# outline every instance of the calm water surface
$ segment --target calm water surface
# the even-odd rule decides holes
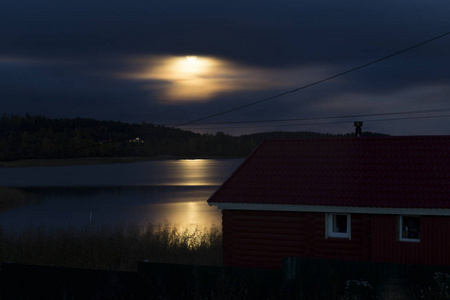
[[[143,223],[151,221],[157,223],[166,222],[180,226],[189,226],[193,225],[201,227],[221,226],[221,212],[215,207],[208,206],[206,200],[241,163],[242,159],[197,159],[195,160],[181,160],[149,161],[136,163],[87,166],[42,167],[24,168],[0,168],[0,186],[18,187],[27,190],[35,196],[36,201],[31,205],[0,213],[0,225],[3,229],[22,230],[31,226],[35,227],[40,226],[54,228],[72,227],[77,228],[88,226],[97,227],[106,226],[120,226],[132,223]]]

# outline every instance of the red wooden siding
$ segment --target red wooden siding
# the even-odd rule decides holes
[[[311,257],[333,259],[360,260],[369,260],[370,254],[370,216],[355,214],[351,216],[351,240],[343,238],[325,238],[325,213],[317,213],[256,211],[223,210],[223,233],[224,265],[229,266],[275,268],[281,268],[282,257]]]
[[[421,216],[421,225],[420,242],[407,242],[398,240],[398,216],[388,215],[372,215],[372,236],[371,241],[372,247],[372,261],[380,262],[416,264],[450,265],[450,231],[447,229],[450,228],[450,217],[428,216]]]
[[[317,245],[315,258],[331,259],[350,260],[365,261],[370,260],[370,216],[361,214],[351,214],[351,240],[340,238],[336,238],[320,239],[320,241]],[[322,238],[324,235],[325,227],[323,229]],[[321,217],[325,218],[324,213]]]
[[[328,259],[367,261],[394,263],[441,265],[450,265],[450,217],[421,216],[421,234],[420,242],[413,242],[399,241],[398,234],[398,215],[381,215],[351,214],[351,240],[344,238],[325,238],[325,213],[278,212],[270,211],[253,211],[223,210],[223,230],[224,264],[229,266],[273,268],[280,268],[283,257],[304,257]]]

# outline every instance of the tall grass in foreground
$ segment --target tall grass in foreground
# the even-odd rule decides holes
[[[184,229],[164,224],[156,225],[149,223],[144,226],[133,225],[113,228],[107,227],[92,231],[88,228],[80,230],[67,229],[44,230],[40,228],[31,228],[20,233],[6,232],[0,228],[0,262],[12,262],[16,263],[71,267],[129,271],[136,271],[138,261],[190,264],[217,265],[222,265],[222,242],[221,229],[215,228],[201,230],[197,228],[188,228]]]

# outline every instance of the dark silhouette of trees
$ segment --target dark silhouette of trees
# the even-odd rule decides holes
[[[324,137],[333,135],[308,132],[273,132],[245,135],[236,137],[219,132],[214,135],[194,133],[194,132],[146,123],[138,124],[133,124],[111,121],[100,121],[92,119],[82,118],[71,119],[67,118],[53,119],[41,116],[20,116],[3,114],[0,119],[0,161],[36,158],[64,158],[136,156],[155,157],[159,156],[168,157],[243,157],[251,153],[259,143],[266,139],[290,139]]]

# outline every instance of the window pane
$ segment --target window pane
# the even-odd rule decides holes
[[[340,233],[346,233],[347,231],[347,215],[333,215],[333,232]]]
[[[418,217],[402,217],[402,238],[409,239],[420,239],[420,218]]]

